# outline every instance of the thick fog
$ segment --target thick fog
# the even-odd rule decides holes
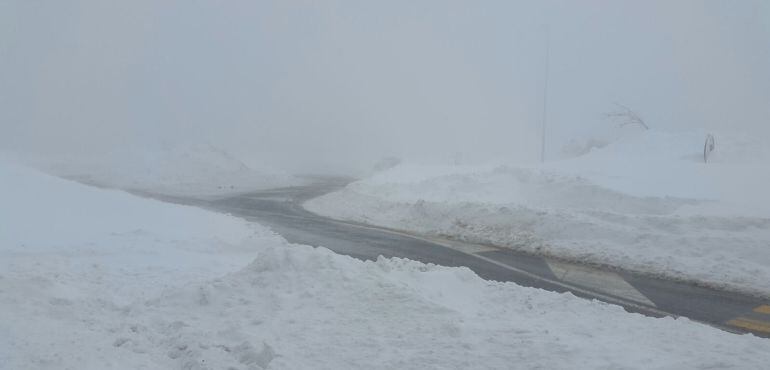
[[[97,155],[118,148],[181,142],[209,142],[243,156],[257,157],[292,171],[351,171],[365,168],[384,155],[420,161],[536,161],[539,157],[546,68],[550,68],[546,109],[548,156],[553,156],[567,139],[604,130],[613,124],[603,118],[616,101],[637,111],[652,128],[667,129],[741,130],[764,135],[770,125],[770,2],[764,1],[422,1],[47,1],[17,1],[0,2],[0,148],[28,153]]]

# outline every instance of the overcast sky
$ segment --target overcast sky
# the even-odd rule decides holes
[[[445,160],[459,152],[468,160],[481,161],[498,158],[525,161],[537,159],[545,70],[546,33],[550,33],[549,138],[557,152],[560,141],[607,128],[602,116],[617,101],[638,111],[654,129],[680,129],[738,130],[766,134],[770,125],[770,2],[762,0],[722,1],[274,1],[9,1],[0,2],[0,148],[56,154],[70,152],[100,153],[106,149],[192,141],[206,141],[298,171],[326,168],[359,168],[386,154],[422,160]]]

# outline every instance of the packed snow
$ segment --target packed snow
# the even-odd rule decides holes
[[[0,369],[240,369],[545,368],[551,369],[598,368],[760,368],[770,361],[770,342],[750,335],[735,335],[683,319],[656,319],[628,313],[616,306],[516,285],[482,280],[467,268],[448,268],[394,258],[363,262],[324,249],[291,244],[265,228],[243,220],[190,207],[166,204],[111,190],[92,188],[0,161],[0,227]]]
[[[703,157],[705,133],[670,133],[651,130],[624,136],[608,145],[589,140],[587,148],[582,156],[535,165],[442,166],[402,165],[349,185],[342,190],[308,202],[305,208],[331,217],[484,243],[591,264],[610,266],[643,273],[690,281],[770,297],[770,193],[766,190],[770,180],[770,148],[753,138],[717,134],[717,149],[705,164]]]
[[[210,143],[189,142],[175,144],[159,143],[120,149],[105,153],[101,156],[81,155],[76,151],[66,156],[60,156],[53,159],[49,156],[36,157],[28,155],[21,157],[24,162],[55,175],[103,187],[144,191],[160,194],[203,197],[237,193],[300,184],[302,180],[253,157],[242,159],[231,153]]]

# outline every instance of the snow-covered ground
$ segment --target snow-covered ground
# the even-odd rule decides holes
[[[213,196],[300,184],[302,180],[255,158],[239,158],[225,150],[208,143],[195,143],[160,144],[139,146],[120,149],[98,156],[73,153],[55,158],[48,156],[33,157],[28,155],[16,157],[30,165],[61,177],[69,178],[104,187],[148,191],[158,194],[189,196]],[[5,156],[14,156],[11,152]]]
[[[597,369],[763,368],[770,360],[770,341],[749,335],[734,335],[683,319],[655,319],[627,313],[617,306],[505,283],[484,281],[465,268],[445,268],[395,258],[366,263],[322,249],[290,244],[265,228],[225,215],[138,198],[117,191],[92,188],[0,161],[0,365],[0,369],[193,369],[498,368]]]
[[[443,235],[593,264],[606,265],[770,296],[770,192],[770,147],[750,137],[717,135],[717,148],[706,165],[703,161],[704,133],[672,133],[648,131],[624,137],[603,148],[595,148],[580,157],[538,165],[438,166],[403,165],[350,185],[342,190],[308,202],[306,206],[309,210],[333,217],[429,234]]]

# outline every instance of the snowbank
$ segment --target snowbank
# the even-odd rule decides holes
[[[401,166],[368,179],[354,183],[341,191],[307,202],[306,207],[312,211],[334,217],[430,234],[444,235],[590,263],[608,265],[770,296],[770,196],[765,189],[770,180],[770,154],[747,138],[718,138],[718,149],[710,163],[704,165],[702,157],[704,135],[659,133],[652,131],[624,139],[580,157],[538,166]]]
[[[60,157],[53,161],[48,157],[26,162],[47,172],[63,177],[110,188],[141,190],[159,194],[190,196],[212,196],[294,185],[300,183],[299,179],[258,160],[252,158],[247,162],[222,149],[209,144],[199,143],[187,143],[174,145],[164,144],[143,146],[107,153],[101,156],[84,156],[73,154],[67,157]]]
[[[445,268],[396,258],[365,262],[335,254],[325,249],[291,245],[262,227],[224,215],[136,198],[119,192],[94,189],[0,162],[0,316],[0,369],[241,369],[544,368],[552,369],[597,368],[762,368],[770,359],[770,340],[734,335],[682,319],[655,319],[626,313],[619,307],[511,284],[483,281],[466,268]]]
[[[124,351],[143,353],[159,347],[184,368],[216,363],[215,368],[270,365],[273,369],[430,369],[493,368],[500,369],[691,368],[764,366],[770,342],[751,336],[737,336],[681,319],[653,319],[624,312],[620,307],[582,300],[568,294],[558,294],[509,284],[484,281],[467,269],[438,267],[401,259],[381,259],[375,262],[363,262],[322,249],[301,248],[268,248],[246,269],[212,282],[175,291],[149,303],[132,307],[126,314],[127,322],[148,321],[156,324],[134,331],[129,324],[117,328],[116,335]]]
[[[188,207],[173,206],[139,198],[121,192],[95,189],[0,161],[0,309],[3,319],[0,325],[0,369],[60,368],[102,368],[102,364],[114,363],[112,367],[139,368],[128,356],[110,350],[109,334],[102,320],[109,314],[123,310],[126,304],[154,297],[166,290],[184,283],[204,282],[245,266],[256,256],[255,244],[282,244],[283,240],[262,227],[231,217]]]

